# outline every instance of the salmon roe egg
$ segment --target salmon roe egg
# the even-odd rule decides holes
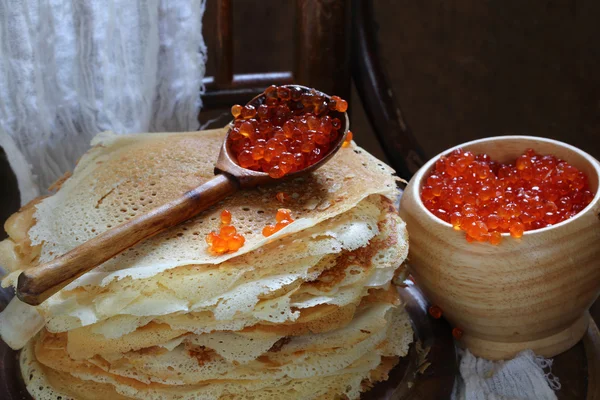
[[[428,308],[428,312],[434,319],[438,319],[441,318],[442,314],[442,312],[441,308],[435,305],[433,305]]]
[[[234,120],[228,139],[230,148],[238,164],[244,168],[268,173],[272,178],[280,178],[313,165],[325,157],[332,149],[343,133],[342,127],[343,113],[348,109],[348,103],[337,96],[328,97],[314,89],[304,93],[301,88],[293,86],[288,87],[272,85],[265,90],[264,102],[257,107],[234,105],[231,109]],[[347,147],[353,136],[349,131],[346,140],[343,147]]]
[[[353,139],[353,133],[350,131],[348,131],[345,139],[342,145],[342,147],[346,147],[350,146],[350,144]]]
[[[462,337],[464,333],[462,329],[455,327],[454,329],[453,327],[452,334],[453,336],[456,340],[460,340]]]
[[[291,210],[287,209],[278,209],[275,218],[277,223],[273,225],[268,225],[263,228],[262,232],[263,236],[268,237],[282,229],[294,221],[291,214]]]
[[[232,115],[236,118],[240,116],[242,111],[242,106],[238,105],[234,105],[233,107],[232,105],[231,111]]]
[[[220,220],[222,225],[229,225],[231,222],[231,217],[232,219],[231,212],[227,210],[223,210],[220,215]]]
[[[240,249],[245,244],[245,239],[243,235],[237,233],[237,231],[235,227],[231,225],[231,218],[232,220],[231,212],[227,210],[223,210],[220,215],[221,227],[218,233],[213,231],[206,236],[206,241],[209,246],[209,251],[216,254],[223,254],[229,252],[234,252]]]
[[[486,154],[475,155],[471,152],[458,149],[436,161],[433,169],[424,182],[421,192],[421,199],[426,208],[439,218],[451,224],[454,229],[464,231],[468,242],[488,242],[494,245],[501,243],[503,233],[508,233],[515,238],[521,238],[526,231],[547,227],[564,221],[582,211],[593,199],[595,194],[590,190],[587,176],[569,163],[552,155],[541,155],[529,148],[512,163],[503,164],[495,162]]]

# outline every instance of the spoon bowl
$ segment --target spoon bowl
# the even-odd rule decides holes
[[[271,177],[265,172],[251,170],[242,167],[235,161],[235,157],[230,148],[228,139],[233,127],[233,122],[229,124],[229,128],[219,154],[218,160],[216,164],[215,173],[227,173],[237,178],[241,188],[249,188],[254,186],[271,184],[282,179],[294,178],[312,172],[320,167],[335,155],[342,145],[346,138],[350,125],[348,116],[346,112],[330,111],[331,115],[339,118],[342,123],[341,129],[342,133],[326,155],[319,161],[301,170],[286,175],[282,178],[277,179]],[[293,85],[283,85],[283,87],[300,89],[304,93],[308,93],[313,91],[330,100],[331,96],[304,86],[291,84]],[[247,105],[252,105],[256,108],[265,103],[266,97],[265,92],[248,101]]]

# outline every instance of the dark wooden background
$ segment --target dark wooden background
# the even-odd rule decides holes
[[[379,26],[381,51],[391,82],[406,118],[427,155],[431,156],[456,144],[481,137],[511,133],[547,136],[574,144],[600,159],[600,23],[600,2],[593,0],[458,0],[450,2],[442,0],[373,0]],[[266,0],[257,5],[250,0],[234,0],[234,71],[238,73],[292,69],[294,52],[289,47],[293,42],[294,2]],[[379,157],[383,155],[371,132],[357,98],[352,98],[353,132],[357,142]],[[209,0],[205,21],[207,46],[214,48],[214,38],[209,33],[215,30],[215,2]],[[214,75],[215,66],[209,51],[208,75]]]

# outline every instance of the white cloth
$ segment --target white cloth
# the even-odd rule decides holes
[[[198,116],[206,58],[206,49],[202,35],[202,19],[206,0],[0,0],[0,142],[17,177],[23,204],[42,192],[67,171],[72,170],[76,161],[89,147],[90,140],[96,133],[106,130],[122,133],[194,130],[198,128]]]
[[[557,398],[553,390],[561,389],[557,378],[553,376],[549,370],[553,361],[535,355],[530,349],[520,353],[512,360],[495,362],[475,357],[468,351],[458,350],[461,356],[460,367],[460,377],[457,382],[452,398],[454,400],[556,400]]]

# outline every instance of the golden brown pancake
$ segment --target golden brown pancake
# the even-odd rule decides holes
[[[413,333],[392,281],[407,255],[408,239],[405,226],[391,205],[397,194],[392,170],[355,145],[343,149],[324,166],[310,175],[271,186],[241,191],[189,221],[139,244],[84,275],[37,308],[43,331],[36,335],[36,324],[20,324],[13,314],[28,309],[16,304],[0,316],[0,333],[6,338],[32,338],[22,352],[21,367],[29,391],[39,400],[68,396],[83,399],[270,399],[291,398],[306,399],[357,398],[374,383],[387,378],[387,373],[406,352]],[[225,129],[200,132],[119,136],[107,132],[97,137],[72,174],[54,185],[55,194],[24,207],[6,222],[9,238],[0,244],[0,261],[12,272],[2,284],[13,285],[19,272],[50,260],[114,226],[169,201],[213,177],[213,158],[218,152]],[[232,224],[247,238],[239,252],[222,255],[210,254],[204,239],[208,232],[219,229],[219,213],[225,208],[232,213]],[[289,208],[295,221],[269,238],[262,236],[262,228],[273,222],[277,208]],[[275,194],[288,193],[289,200],[282,205]]]

